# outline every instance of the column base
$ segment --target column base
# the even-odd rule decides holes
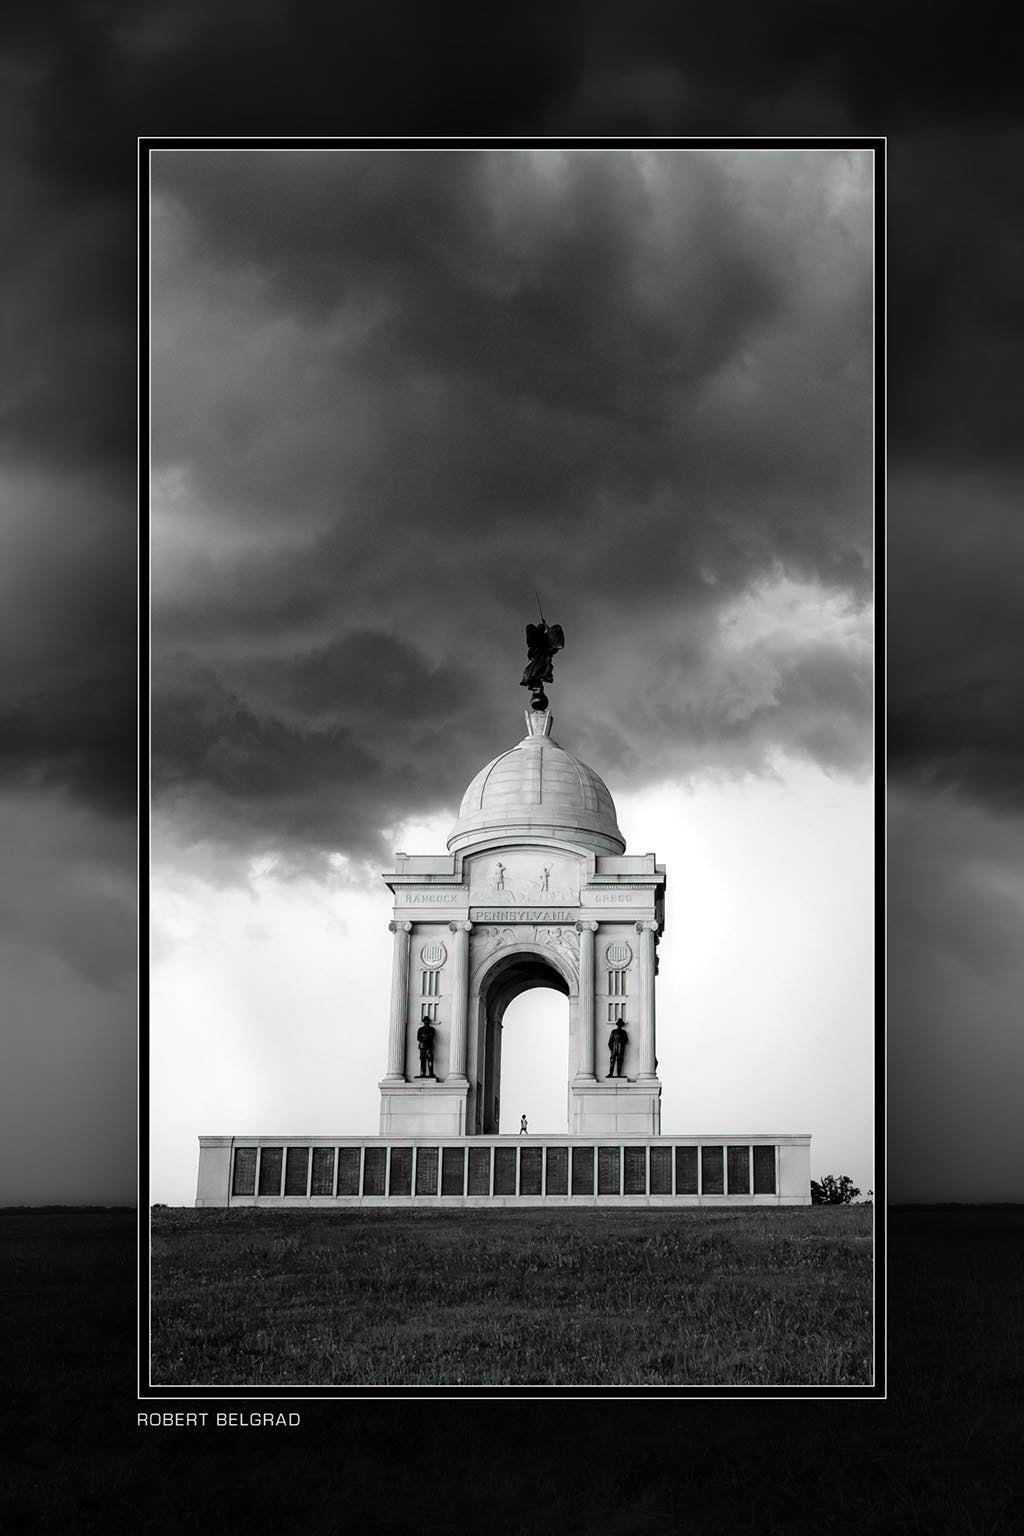
[[[587,1083],[578,1083],[574,1080],[570,1085],[571,1133],[580,1136],[633,1135],[660,1135],[661,1082],[642,1083],[616,1077]]]
[[[435,1079],[418,1079],[407,1083],[392,1083],[384,1080],[379,1083],[381,1096],[380,1135],[404,1137],[435,1137],[462,1136],[466,1134],[468,1081],[459,1084],[450,1078],[443,1082]]]

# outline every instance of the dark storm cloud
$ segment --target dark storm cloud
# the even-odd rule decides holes
[[[119,816],[136,805],[137,675],[132,635],[136,623],[133,584],[135,549],[121,504],[129,493],[123,481],[83,466],[74,478],[60,471],[47,476],[39,467],[17,467],[4,475],[5,504],[0,543],[0,776],[5,784],[20,783],[66,788],[89,805]]]
[[[297,34],[293,9],[280,4],[114,3],[5,10],[3,123],[4,287],[19,300],[8,311],[0,440],[8,462],[45,466],[46,475],[127,461],[131,455],[134,177],[126,158],[138,130],[236,133],[252,123],[255,101],[261,129],[299,132],[562,131],[566,132],[890,132],[890,457],[920,475],[1015,462],[1020,449],[1013,402],[1021,370],[1018,259],[1022,236],[1020,200],[1005,194],[1015,182],[1020,132],[1010,53],[990,47],[986,29],[956,27],[937,15],[925,36],[895,7],[793,5],[733,7],[728,30],[709,13],[669,12],[659,5],[517,8],[514,18],[488,8],[456,17],[432,7],[374,6],[353,25],[333,7],[308,7]],[[929,774],[933,740],[941,762],[976,731],[979,770],[992,732],[987,705],[974,721],[966,705],[952,729],[927,685],[905,678],[915,724],[899,759],[910,772]],[[119,728],[109,730],[78,781],[83,795],[125,774],[115,761],[135,724],[122,681],[112,674],[106,698],[118,697]],[[60,717],[71,690],[45,702],[46,721],[23,736],[31,751],[49,757],[49,742],[81,727]],[[893,570],[892,602],[922,603],[913,570]],[[304,495],[317,472],[316,454],[292,463],[290,488]],[[134,625],[122,613],[107,621],[125,655],[134,645]],[[133,516],[123,487],[111,485],[128,543]],[[756,475],[771,452],[771,433],[749,464]],[[982,771],[964,781],[970,794],[988,793]],[[501,356],[514,371],[517,354],[505,335]],[[260,467],[271,486],[275,457],[269,451]],[[453,75],[442,67],[457,54],[467,65]],[[62,747],[52,758],[66,771],[73,760]],[[960,649],[969,652],[976,637],[964,629]],[[979,521],[979,541],[999,551]],[[317,250],[308,220],[302,238]],[[609,373],[593,368],[598,388]]]
[[[113,824],[100,814],[87,814],[66,794],[6,788],[0,799],[0,844],[3,848],[3,880],[0,884],[0,950],[5,981],[36,955],[58,959],[59,967],[100,990],[122,988],[133,971],[136,897],[133,863],[134,835],[126,823]]]
[[[1020,810],[1024,801],[1024,686],[1021,663],[1024,652],[1024,603],[1021,599],[1024,543],[1018,488],[1004,471],[987,475],[952,473],[941,483],[893,476],[890,547],[891,591],[899,598],[890,605],[889,761],[895,774],[922,784],[952,787],[997,810]]]
[[[888,1142],[892,1200],[1021,1200],[1019,1083],[1024,1072],[1024,1040],[1019,1025],[1024,969],[1020,940],[1024,916],[1024,833],[1019,816],[1007,816],[970,802],[949,788],[930,792],[899,786],[890,793],[888,812]]]
[[[137,769],[136,592],[137,521],[133,501],[135,349],[128,303],[135,287],[133,218],[130,202],[105,183],[106,172],[90,178],[42,149],[57,120],[80,155],[89,141],[95,154],[103,111],[85,113],[73,133],[57,91],[73,60],[87,73],[90,51],[78,46],[91,32],[60,7],[48,18],[6,11],[0,138],[0,185],[4,206],[4,237],[0,245],[0,279],[6,299],[0,366],[0,456],[3,511],[0,545],[0,773],[4,782],[66,789],[86,805],[120,817],[134,810]]]
[[[891,241],[888,272],[893,346],[889,378],[891,443],[897,467],[925,463],[934,476],[959,476],[982,467],[990,474],[1020,473],[1024,459],[1024,438],[1020,432],[1019,383],[1024,351],[1024,295],[1017,277],[1024,252],[1024,209],[1019,198],[1005,196],[1024,144],[1024,128],[1020,126],[962,134],[940,127],[892,147],[890,216],[898,236]],[[898,234],[913,229],[920,233],[914,240]]]
[[[772,749],[799,750],[846,769],[866,760],[869,690],[850,684],[834,653],[815,671],[812,642],[719,655],[718,621],[767,579],[800,581],[862,601],[870,585],[870,259],[866,165],[852,157],[440,154],[163,154],[154,161],[155,656],[176,655],[175,731],[163,733],[160,670],[153,693],[157,781],[219,798],[236,774],[240,796],[282,837],[361,845],[398,816],[451,804],[472,772],[516,733],[521,635],[537,586],[571,640],[557,672],[572,742],[621,734],[630,750],[614,755],[632,776],[761,765]],[[189,711],[189,677],[218,680]],[[280,794],[289,776],[306,813]],[[772,675],[742,682],[753,661]],[[340,750],[354,732],[360,752]]]
[[[1021,807],[1024,781],[1024,704],[1020,660],[1024,646],[1020,507],[1024,444],[1019,421],[1020,379],[1024,370],[1024,322],[1018,273],[1024,244],[1024,207],[1004,191],[1015,177],[1021,142],[1021,125],[995,123],[959,135],[940,125],[894,145],[891,166],[890,318],[889,675],[889,754],[891,769],[902,781],[955,788],[970,800],[1002,810]]]

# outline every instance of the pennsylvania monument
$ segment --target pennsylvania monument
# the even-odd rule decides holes
[[[379,1135],[201,1136],[197,1206],[482,1205],[615,1205],[810,1204],[810,1135],[761,1131],[662,1136],[656,1032],[658,945],[665,931],[666,870],[651,852],[627,854],[611,794],[599,774],[556,742],[545,684],[553,682],[553,658],[565,645],[563,630],[542,620],[527,627],[525,735],[479,770],[466,790],[444,854],[394,856],[394,868],[383,876],[392,896],[393,956]],[[524,1137],[500,1132],[502,1018],[510,1002],[533,987],[550,987],[568,998],[569,1050],[566,1134]],[[672,1018],[666,1027],[685,1031],[691,1021]]]

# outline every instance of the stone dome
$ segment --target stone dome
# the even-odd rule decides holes
[[[517,745],[495,758],[475,775],[463,797],[458,817],[446,842],[450,851],[459,850],[501,834],[548,837],[579,844],[601,853],[623,854],[626,844],[619,830],[614,803],[605,783],[593,769],[564,750],[550,736],[552,717],[549,711],[526,711],[528,733]]]

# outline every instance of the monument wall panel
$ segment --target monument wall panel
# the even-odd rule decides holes
[[[566,1195],[568,1191],[568,1148],[562,1146],[546,1148],[545,1194],[550,1195]]]
[[[491,1152],[489,1148],[469,1148],[468,1194],[473,1195],[490,1195],[490,1166]]]
[[[694,1146],[680,1146],[675,1148],[676,1194],[698,1195],[698,1149]]]
[[[516,1191],[516,1160],[517,1148],[497,1147],[495,1151],[494,1164],[494,1195],[514,1195]]]
[[[255,1192],[257,1149],[253,1147],[235,1147],[233,1178],[231,1193],[238,1196],[252,1196]]]
[[[437,1195],[439,1152],[437,1147],[418,1147],[416,1157],[416,1172],[415,1191],[417,1195]]]
[[[741,1194],[746,1195],[750,1193],[750,1168],[749,1149],[746,1145],[738,1146],[730,1145],[727,1150],[728,1190],[729,1194]]]
[[[702,1194],[724,1194],[724,1186],[723,1149],[718,1146],[706,1146],[701,1149]]]
[[[465,1149],[445,1147],[442,1152],[441,1189],[442,1195],[461,1195],[463,1191],[465,1172]]]
[[[542,1191],[543,1152],[540,1147],[525,1147],[520,1148],[520,1195],[540,1195]]]
[[[753,1194],[774,1194],[776,1190],[776,1147],[763,1145],[753,1147]]]
[[[317,1147],[313,1149],[311,1183],[311,1195],[322,1196],[332,1196],[334,1192],[335,1149],[331,1147]],[[358,1163],[357,1165],[355,1186],[347,1193],[358,1194]]]
[[[650,1194],[655,1195],[672,1195],[672,1156],[671,1149],[667,1147],[652,1147],[650,1155]]]
[[[279,1196],[281,1192],[281,1178],[283,1162],[283,1147],[263,1147],[261,1151],[259,1170],[259,1196]]]
[[[343,1147],[338,1149],[338,1195],[358,1194],[360,1173],[360,1149],[356,1147]],[[383,1167],[380,1174],[381,1188],[379,1192],[383,1194]],[[368,1150],[367,1157],[371,1156]]]
[[[624,1195],[647,1195],[647,1151],[645,1147],[627,1146],[624,1150]]]
[[[594,1191],[594,1149],[590,1147],[572,1147],[572,1195],[591,1195]]]
[[[598,1151],[598,1195],[619,1195],[620,1189],[621,1148],[617,1146],[599,1146]]]
[[[284,1193],[288,1196],[305,1196],[307,1192],[310,1147],[289,1147],[286,1152]]]
[[[365,1151],[363,1182],[363,1195],[383,1196],[385,1191],[386,1149],[382,1147],[367,1147]]]
[[[787,1137],[778,1147],[778,1196],[787,1202],[795,1197],[808,1204],[810,1199],[809,1145],[805,1141]]]
[[[391,1154],[389,1183],[388,1196],[409,1196],[412,1191],[412,1147],[392,1147]]]

